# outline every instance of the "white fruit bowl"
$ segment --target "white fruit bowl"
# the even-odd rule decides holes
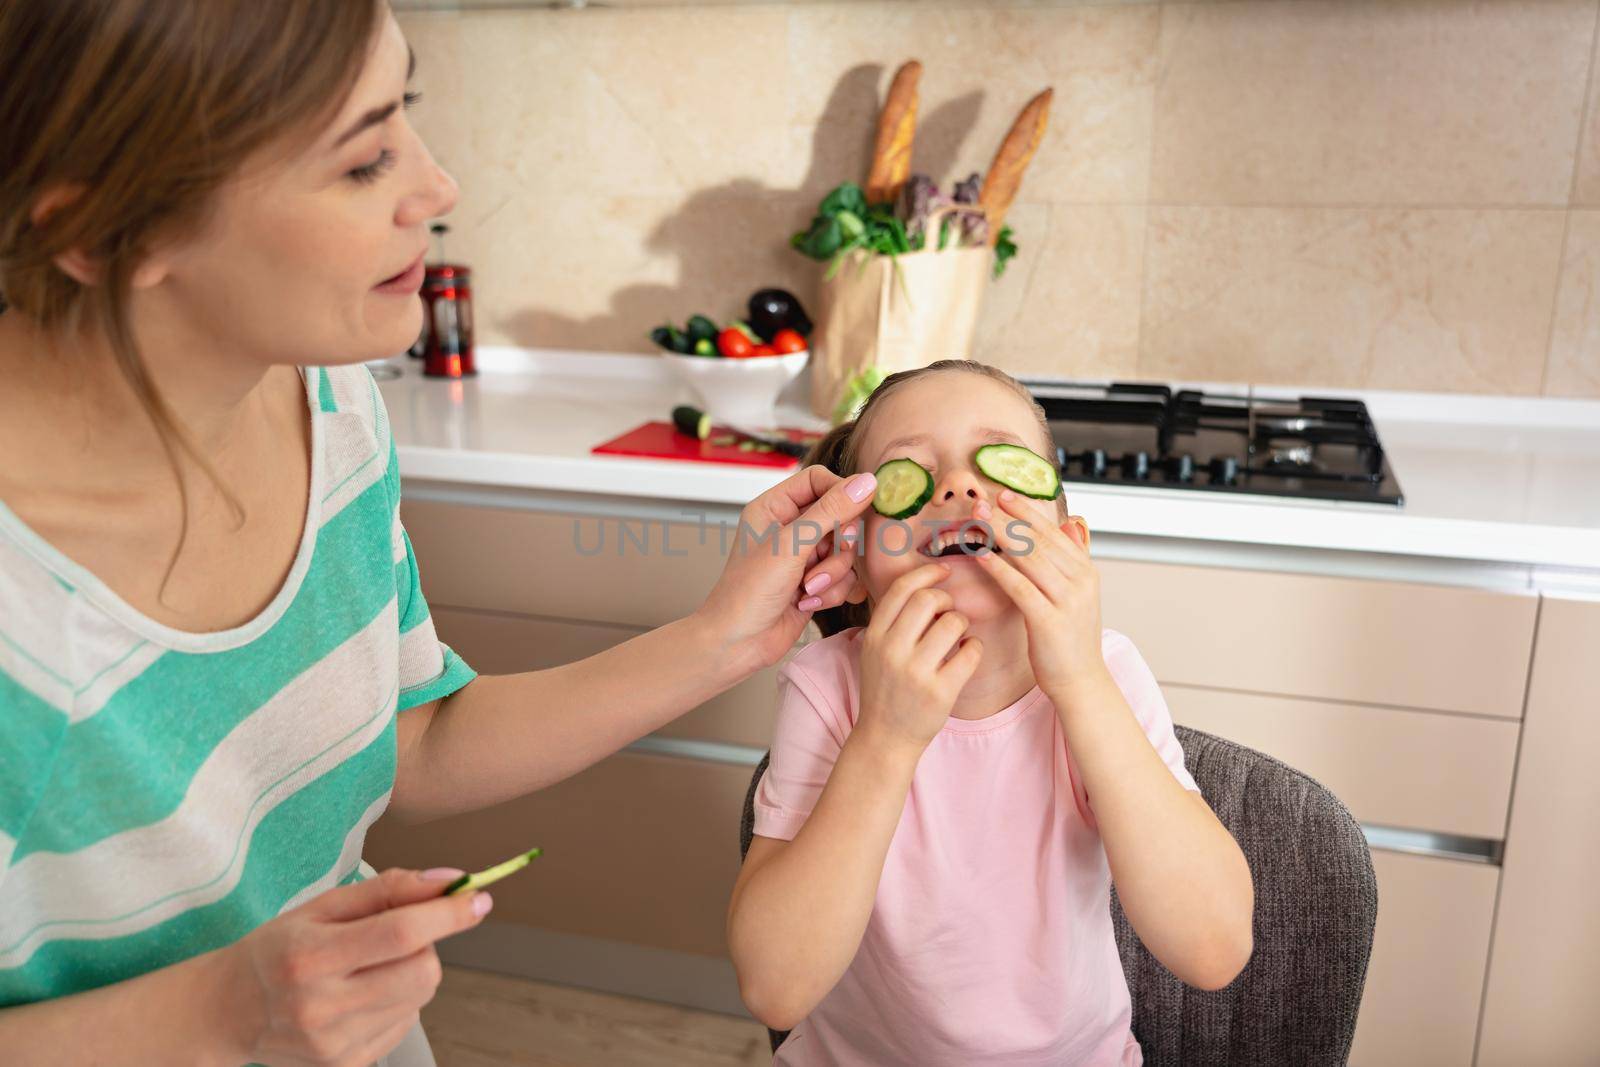
[[[662,353],[674,370],[698,395],[702,407],[715,422],[752,430],[768,430],[776,427],[775,403],[780,393],[806,367],[809,351],[781,355],[734,358]]]

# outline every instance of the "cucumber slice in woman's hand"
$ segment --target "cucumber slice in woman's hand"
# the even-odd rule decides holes
[[[981,472],[993,480],[1030,498],[1045,500],[1053,499],[1059,494],[1061,486],[1059,472],[1053,463],[1031,450],[1019,445],[1009,444],[991,444],[979,448],[975,454],[974,462]]]
[[[533,848],[527,852],[478,873],[463,875],[446,887],[443,895],[447,896],[463,891],[480,889],[519,871],[535,858],[542,854],[542,848]]]
[[[917,513],[933,497],[934,485],[931,473],[911,459],[901,458],[883,463],[876,471],[877,487],[872,506],[880,514],[892,519],[905,519]]]

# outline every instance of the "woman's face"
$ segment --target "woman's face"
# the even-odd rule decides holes
[[[180,321],[195,324],[218,348],[266,364],[352,363],[390,356],[407,348],[420,333],[422,309],[418,296],[429,221],[452,210],[457,184],[435,162],[404,116],[412,55],[392,15],[380,29],[348,100],[315,141],[289,158],[264,158],[223,189],[202,232],[174,247],[158,249],[141,272],[149,296],[167,302]]]
[[[876,406],[859,444],[857,469],[870,472],[889,460],[908,457],[932,473],[935,494],[915,516],[897,522],[868,510],[865,550],[855,565],[872,602],[878,600],[898,576],[929,563],[935,534],[954,531],[973,518],[978,503],[987,502],[993,512],[987,523],[1003,531],[1009,518],[994,503],[1002,487],[982,474],[973,463],[976,450],[986,444],[1011,442],[1048,455],[1054,448],[1043,441],[1035,416],[1021,398],[1001,382],[965,372],[939,372],[925,376],[895,390]],[[969,556],[957,555],[940,559],[951,566],[951,575],[941,586],[953,595],[956,609],[976,622],[992,619],[1013,608],[1010,600]],[[1024,500],[1041,524],[1059,525],[1062,521],[1055,501]]]

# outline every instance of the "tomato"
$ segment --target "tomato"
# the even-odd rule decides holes
[[[792,329],[785,328],[777,332],[771,343],[771,347],[779,354],[790,354],[806,351],[807,343],[804,337],[796,331]]]
[[[744,358],[753,354],[753,345],[749,338],[741,331],[733,327],[728,327],[720,332],[717,339],[717,349],[724,357],[733,358]]]
[[[768,344],[755,345],[750,355],[759,357],[764,356],[774,356],[779,354],[777,349],[772,345]]]

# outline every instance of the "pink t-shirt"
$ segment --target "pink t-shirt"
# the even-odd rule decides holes
[[[875,906],[856,956],[838,983],[779,1048],[775,1065],[848,1067],[1010,1065],[1141,1065],[1143,1056],[1130,1030],[1130,1001],[1109,917],[1109,868],[1088,799],[1052,703],[1036,687],[1018,702],[980,721],[951,718],[921,756],[878,886]],[[780,671],[781,698],[770,764],[755,797],[755,834],[790,841],[805,823],[858,716],[860,630],[848,630],[808,646]],[[1181,784],[1195,790],[1158,684],[1130,640],[1107,629],[1102,644],[1105,661],[1149,740]]]

